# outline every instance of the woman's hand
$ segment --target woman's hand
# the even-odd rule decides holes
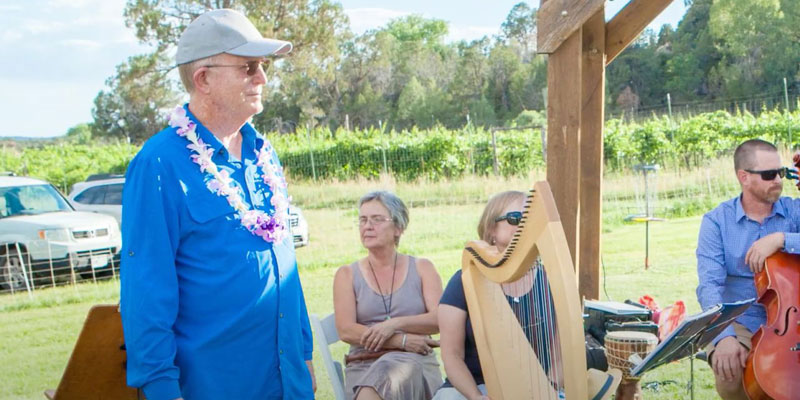
[[[420,335],[414,334],[406,334],[406,339],[405,346],[403,350],[416,353],[423,355],[427,355],[433,352],[432,348],[439,347],[439,342],[427,336]]]
[[[373,351],[378,351],[382,349],[385,342],[395,334],[396,330],[393,320],[390,319],[385,321],[375,324],[367,328],[362,335],[359,342],[368,350]]]

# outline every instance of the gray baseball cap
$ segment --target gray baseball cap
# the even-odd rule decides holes
[[[237,11],[229,9],[216,9],[203,14],[190,23],[179,40],[176,56],[176,64],[180,65],[222,53],[247,57],[262,57],[272,55],[281,55],[289,53],[292,48],[292,44],[286,41],[264,38],[247,17]]]

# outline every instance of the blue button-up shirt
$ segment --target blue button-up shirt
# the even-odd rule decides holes
[[[800,252],[800,199],[781,197],[773,206],[772,212],[760,223],[747,217],[742,207],[740,196],[722,203],[713,210],[704,215],[701,225],[696,253],[697,257],[699,284],[696,291],[698,300],[703,310],[724,302],[733,302],[757,297],[753,274],[744,260],[748,250],[756,240],[775,232],[784,232],[784,251],[795,254]],[[766,320],[765,308],[760,304],[754,303],[736,320],[752,332],[756,331]],[[730,326],[713,341],[714,345],[723,338],[734,335],[734,327]]]
[[[304,361],[312,357],[312,339],[291,236],[281,243],[271,244],[248,232],[241,224],[237,214],[224,198],[210,192],[204,183],[209,179],[190,158],[189,141],[175,133],[175,128],[167,128],[147,141],[128,168],[123,196],[123,251],[121,281],[121,311],[127,350],[127,374],[129,386],[142,387],[148,400],[174,399],[182,396],[188,400],[209,399],[313,399],[311,376]],[[199,137],[215,150],[212,159],[220,170],[226,170],[241,190],[240,195],[247,204],[272,213],[270,188],[262,181],[255,154],[264,141],[249,123],[243,126],[241,160],[234,159],[215,137],[190,114]]]

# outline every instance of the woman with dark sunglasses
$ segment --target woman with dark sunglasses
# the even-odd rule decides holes
[[[434,400],[482,400],[489,399],[481,370],[476,343],[467,309],[460,269],[453,276],[448,283],[439,305],[439,318],[441,354],[447,376],[445,382],[436,393]],[[522,213],[526,195],[521,191],[508,191],[497,194],[491,198],[484,209],[478,225],[478,233],[481,240],[494,245],[502,252],[509,245],[522,219]],[[518,304],[528,304],[528,296],[545,294],[549,296],[544,269],[538,261],[535,266],[520,280],[502,285],[502,289],[510,305],[515,312],[528,338],[536,339],[543,334],[536,331],[535,326],[539,324],[546,324],[548,321],[538,321],[536,316],[553,315],[546,312],[546,302],[533,303],[541,310],[520,309]],[[598,358],[596,352],[590,353],[587,346],[588,368],[607,369],[607,363],[603,354]],[[544,367],[551,364],[552,354],[536,345],[543,340],[531,340],[535,352]],[[601,395],[597,398],[605,398],[611,394]]]

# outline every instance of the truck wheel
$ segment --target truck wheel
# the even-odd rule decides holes
[[[20,290],[25,290],[26,286],[25,284],[26,278],[16,249],[9,249],[8,253],[4,255],[0,258],[0,289],[19,291]],[[27,258],[27,254],[23,252],[22,255],[23,260]]]

